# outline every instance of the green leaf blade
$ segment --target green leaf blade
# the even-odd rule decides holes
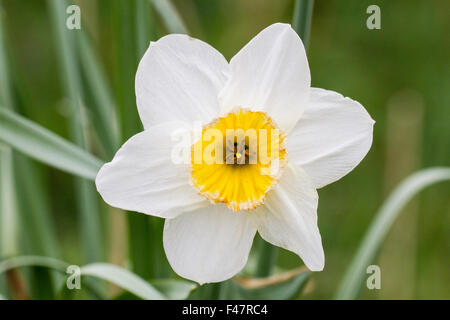
[[[2,140],[17,150],[41,162],[62,170],[90,180],[94,180],[103,162],[85,151],[35,123],[10,111],[0,108],[0,140]]]
[[[138,276],[127,270],[111,264],[103,263],[92,263],[81,268],[81,274],[85,276],[93,276],[113,283],[126,290],[143,299],[150,300],[166,300],[167,298],[152,286],[148,283]]]
[[[156,12],[159,14],[163,21],[169,32],[172,33],[188,34],[188,31],[181,17],[174,6],[171,1],[167,0],[150,0],[154,7]]]
[[[440,167],[435,167],[422,170],[411,175],[407,178],[393,191],[377,213],[357,251],[335,295],[335,299],[345,300],[357,298],[364,279],[366,268],[370,265],[388,232],[403,208],[410,199],[427,186],[446,180],[450,180],[450,168]]]
[[[171,279],[156,279],[150,281],[150,284],[154,286],[158,290],[164,294],[168,298],[174,300],[182,300],[186,299],[189,295],[197,286],[197,285],[191,282],[183,280]]]
[[[280,300],[295,299],[303,290],[311,276],[311,272],[305,271],[285,281],[259,288],[249,289],[244,287],[233,281],[231,281],[229,289],[229,294],[228,298],[233,299],[258,300]]]

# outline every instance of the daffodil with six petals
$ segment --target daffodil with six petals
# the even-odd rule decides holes
[[[310,270],[318,271],[324,268],[324,254],[317,222],[318,195],[316,190],[339,179],[348,173],[364,158],[371,146],[374,122],[361,104],[332,91],[311,87],[309,67],[303,43],[290,25],[277,23],[266,28],[257,35],[228,62],[218,51],[202,41],[178,34],[168,35],[151,44],[140,62],[136,76],[136,95],[139,114],[145,130],[130,138],[118,151],[112,161],[102,167],[96,179],[97,189],[107,203],[120,208],[165,218],[163,241],[166,254],[173,269],[181,276],[203,283],[224,281],[237,273],[245,266],[256,231],[264,240],[298,254]],[[194,139],[189,142],[184,161],[174,161],[174,150],[179,142],[173,137],[176,132],[184,132]],[[207,140],[221,143],[211,154],[222,161],[210,161],[203,156],[208,145]],[[234,135],[231,140],[227,134],[228,130],[252,131],[253,135]],[[212,131],[223,134],[223,138],[213,140],[207,136]],[[193,133],[195,123],[201,123],[201,130]],[[267,161],[260,160],[263,149]],[[271,132],[264,136],[265,129]]]

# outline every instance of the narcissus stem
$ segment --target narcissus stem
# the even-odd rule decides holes
[[[255,277],[266,277],[272,274],[275,265],[278,257],[278,247],[275,246],[261,239],[260,246],[258,250],[259,252],[259,259],[258,266],[256,270]]]
[[[302,40],[306,50],[308,49],[309,38],[312,19],[314,0],[296,0],[294,7],[292,27],[299,35]],[[255,276],[260,277],[265,277],[271,274],[276,263],[278,255],[278,248],[264,241],[259,248],[259,261]]]
[[[309,39],[312,19],[314,0],[296,0],[295,3],[293,17],[292,27],[299,35],[302,40],[306,50],[308,49]]]

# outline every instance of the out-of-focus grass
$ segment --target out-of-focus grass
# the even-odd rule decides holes
[[[421,97],[424,107],[422,126],[411,135],[419,147],[411,156],[416,158],[419,168],[434,166],[450,166],[450,107],[450,42],[446,40],[450,31],[450,2],[443,0],[428,3],[418,0],[405,1],[332,0],[315,2],[308,54],[313,85],[337,91],[361,102],[376,121],[373,146],[369,154],[353,172],[341,180],[320,190],[319,221],[326,257],[325,271],[312,275],[313,280],[307,298],[331,298],[361,239],[386,195],[385,185],[393,186],[386,173],[395,155],[387,157],[387,143],[395,132],[389,131],[387,123],[388,103],[399,91],[411,90]],[[64,86],[61,80],[52,28],[45,2],[4,0],[6,30],[11,61],[11,77],[16,83],[13,92],[18,104],[18,112],[69,140],[70,112],[60,102]],[[112,90],[113,99],[118,108],[119,134],[124,141],[140,129],[134,98],[134,74],[147,39],[166,34],[166,28],[158,15],[149,13],[148,30],[144,29],[146,17],[139,8],[147,4],[134,1],[80,0],[83,27],[92,37],[93,48],[104,69],[106,79]],[[414,286],[401,297],[420,298],[449,298],[450,235],[448,231],[450,202],[448,184],[441,184],[426,190],[418,199],[418,223],[412,234],[417,245],[416,254],[397,265],[380,264],[383,275],[390,279],[402,279],[403,267],[412,265]],[[294,1],[176,0],[175,4],[191,35],[211,43],[229,59],[259,31],[273,22],[291,22]],[[53,218],[63,259],[75,263],[82,261],[82,240],[78,232],[77,205],[72,177],[59,171],[33,162],[47,198],[45,207]],[[137,255],[150,249],[160,255],[146,257],[147,264],[161,256],[161,242],[151,249],[160,238],[161,220],[140,225],[145,230],[136,234],[136,243],[148,240],[152,231],[156,240],[133,247]],[[381,7],[382,30],[367,30],[366,25],[366,7],[376,3]],[[91,125],[89,132],[94,153],[100,157],[111,156]],[[301,259],[282,250],[277,262],[280,267],[292,268],[301,264]],[[363,298],[397,298],[396,291],[371,291],[363,289]],[[172,274],[166,262],[157,270],[143,276]],[[83,88],[91,86],[92,76],[81,79]],[[113,235],[127,242],[127,235],[120,233]],[[388,236],[385,247],[394,240]],[[403,287],[401,280],[393,286]],[[71,52],[78,59],[79,52]],[[400,226],[395,232],[403,232]],[[402,153],[401,145],[396,152]]]
[[[69,135],[72,141],[83,149],[89,149],[89,141],[83,111],[83,94],[82,90],[80,69],[76,53],[76,33],[64,28],[66,20],[63,16],[69,3],[64,0],[48,0],[47,3],[58,55],[60,78],[63,85],[63,92],[64,96],[67,100],[69,116],[68,121]],[[105,248],[103,244],[102,229],[100,222],[100,212],[95,188],[91,182],[85,179],[76,177],[75,180],[75,190],[74,197],[77,202],[77,210],[79,215],[81,240],[83,244],[83,249],[84,261],[88,262],[103,261],[105,253]]]

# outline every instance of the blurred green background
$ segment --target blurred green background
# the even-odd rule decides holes
[[[313,86],[334,90],[361,102],[376,121],[372,150],[356,169],[341,180],[320,190],[319,223],[326,258],[325,271],[313,274],[302,298],[331,298],[337,287],[375,213],[389,193],[403,178],[422,168],[434,166],[450,166],[450,2],[445,0],[426,1],[416,0],[381,1],[375,0],[315,1],[308,54]],[[164,258],[161,245],[162,220],[108,208],[95,192],[90,202],[78,194],[93,187],[80,187],[73,176],[15,153],[14,157],[19,213],[16,254],[40,254],[58,257],[73,264],[99,260],[130,267],[147,279],[174,275]],[[138,61],[146,47],[144,39],[155,40],[168,33],[165,22],[145,0],[81,0],[70,2],[81,7],[82,32],[86,33],[105,72],[105,78],[114,101],[111,110],[117,110],[120,128],[118,143],[107,148],[97,130],[100,115],[92,105],[96,103],[97,91],[89,80],[79,50],[72,51],[83,94],[80,123],[87,149],[105,161],[112,159],[112,150],[141,129],[134,98],[134,77]],[[68,103],[66,77],[75,76],[62,68],[54,22],[48,2],[31,0],[3,0],[1,9],[12,94],[16,112],[69,140],[76,141],[73,112]],[[450,299],[450,210],[449,183],[445,182],[426,189],[405,208],[385,241],[376,261],[382,271],[382,290],[362,289],[361,297],[368,299]],[[294,2],[290,0],[179,0],[173,2],[191,35],[211,44],[229,59],[259,31],[275,22],[291,22]],[[381,30],[369,30],[366,26],[366,7],[375,3],[381,7]],[[303,264],[298,257],[283,250],[278,256],[277,267],[290,270]],[[45,297],[42,291],[47,273],[35,269],[34,282],[36,297]],[[149,265],[130,265],[129,256],[148,256]],[[92,223],[89,208],[100,210],[99,221]],[[100,231],[94,236],[84,229],[98,226]],[[49,239],[36,242],[38,232]],[[86,245],[86,238],[96,242]],[[128,230],[134,226],[133,236]]]

